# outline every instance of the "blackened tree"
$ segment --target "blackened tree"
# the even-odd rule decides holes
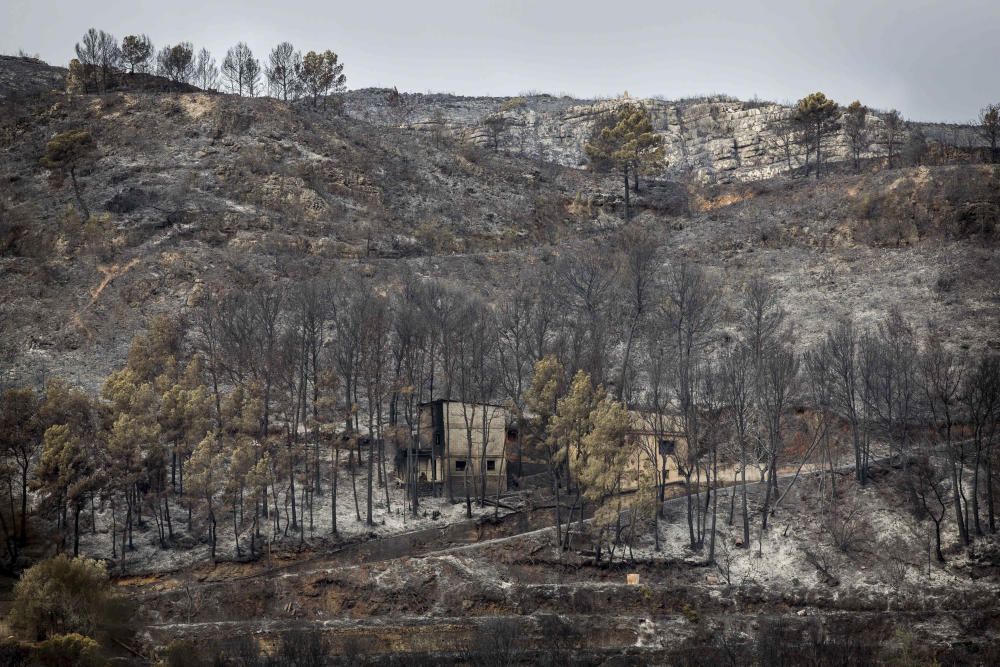
[[[193,45],[189,42],[183,42],[173,46],[167,45],[160,50],[157,56],[157,67],[159,75],[178,83],[188,83],[193,77],[195,66]]]
[[[868,108],[855,99],[847,108],[844,118],[844,129],[850,145],[855,171],[860,171],[860,158],[862,153],[867,150],[870,139],[868,123]]]
[[[46,144],[46,151],[41,160],[41,164],[58,176],[69,174],[83,221],[87,221],[90,216],[89,209],[82,197],[81,190],[77,177],[77,171],[94,160],[97,151],[95,142],[92,136],[88,131],[81,129],[65,131],[57,135]]]
[[[222,75],[229,85],[230,91],[240,95],[255,96],[259,85],[260,65],[250,48],[244,42],[240,42],[228,50],[222,64]]]
[[[198,53],[194,68],[193,80],[194,84],[203,90],[213,90],[217,88],[219,77],[219,70],[215,60],[207,49],[202,48]]]
[[[896,110],[891,110],[883,116],[883,124],[880,138],[880,142],[884,147],[888,168],[892,169],[896,160],[903,137],[904,127],[904,122],[900,113]]]
[[[143,35],[128,35],[123,39],[121,47],[121,56],[123,61],[129,68],[129,73],[144,72],[148,71],[153,53],[153,46],[148,36]]]
[[[813,142],[813,149],[815,153],[816,179],[820,178],[823,160],[822,153],[822,146],[825,138],[837,132],[838,128],[838,123],[841,113],[836,103],[821,92],[815,92],[799,100],[795,112],[797,120],[803,125],[809,128],[809,135]]]
[[[1000,103],[988,105],[981,110],[979,118],[980,132],[989,145],[991,162],[995,164],[1000,163]]]
[[[301,63],[302,58],[300,53],[295,51],[293,45],[288,42],[282,42],[273,48],[269,55],[268,63],[265,67],[265,73],[271,95],[286,101],[297,98],[298,88],[298,81],[295,74],[297,65]]]
[[[111,78],[121,61],[121,52],[115,36],[102,30],[91,28],[85,34],[80,43],[76,43],[75,50],[79,62],[85,67],[85,71],[92,77],[96,88],[100,91],[106,90],[111,82]]]

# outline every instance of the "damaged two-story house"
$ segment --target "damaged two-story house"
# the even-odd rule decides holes
[[[396,456],[397,477],[406,485],[415,479],[421,494],[429,494],[435,491],[452,498],[464,496],[467,484],[471,496],[484,495],[490,497],[507,490],[507,464],[509,415],[507,409],[500,405],[456,401],[440,399],[419,405],[418,431],[415,443],[399,449]]]

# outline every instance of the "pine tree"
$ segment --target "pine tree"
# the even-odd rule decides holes
[[[77,175],[79,170],[87,167],[95,161],[97,152],[97,145],[89,131],[78,129],[59,133],[46,144],[46,151],[41,160],[42,166],[51,171],[59,178],[69,174],[83,222],[87,221],[90,217],[89,209],[83,199],[81,190]]]
[[[245,437],[234,442],[224,484],[223,493],[226,503],[231,514],[237,557],[242,557],[242,551],[239,539],[241,525],[245,516],[244,507],[244,498],[248,477],[253,471],[256,464],[256,456],[251,441]]]
[[[36,488],[42,491],[58,512],[58,522],[64,537],[67,524],[67,510],[73,510],[74,534],[74,555],[79,551],[79,516],[86,500],[103,484],[100,418],[94,402],[88,394],[59,380],[52,380],[47,384],[43,399],[37,408],[36,421],[39,432],[45,432],[42,441],[42,453],[34,476]]]
[[[814,143],[814,148],[816,159],[816,178],[820,179],[822,164],[822,145],[825,137],[835,133],[838,128],[838,120],[841,114],[836,102],[828,98],[821,92],[815,92],[798,101],[795,111],[795,118],[800,124],[809,129],[807,135]]]
[[[215,60],[210,51],[202,47],[198,53],[194,64],[193,81],[195,85],[203,90],[214,90],[217,88],[219,76],[219,69]]]
[[[632,103],[623,103],[610,115],[601,120],[595,125],[591,139],[585,146],[585,150],[595,170],[617,170],[621,173],[624,185],[625,209],[625,219],[630,220],[629,178],[632,174],[634,191],[639,192],[639,173],[657,167],[665,167],[663,137],[654,131],[650,114],[643,105]]]
[[[160,315],[153,318],[147,331],[134,337],[128,355],[127,368],[135,374],[137,381],[154,383],[161,392],[166,391],[173,383],[178,382],[182,372],[181,359],[181,347],[184,335],[184,327],[180,318],[167,315]],[[199,362],[195,361],[195,372]],[[192,372],[185,368],[184,372]]]
[[[888,168],[893,169],[902,139],[904,130],[904,121],[899,111],[894,109],[884,113],[880,141],[885,147]]]
[[[868,122],[868,108],[855,99],[847,108],[844,118],[844,129],[850,144],[855,172],[860,171],[860,156],[867,149],[870,140]]]
[[[140,35],[128,35],[123,39],[120,51],[122,59],[129,67],[129,73],[146,72],[153,51],[153,46],[149,38],[144,34]]]
[[[222,64],[222,75],[229,83],[231,92],[241,95],[247,94],[253,97],[259,84],[260,66],[251,49],[244,42],[240,42],[228,50]]]
[[[78,60],[84,67],[84,73],[92,76],[96,87],[99,92],[104,92],[108,87],[121,59],[121,52],[116,39],[113,35],[91,27],[84,35],[80,43],[76,43],[75,50]]]
[[[217,523],[215,497],[223,480],[224,461],[219,441],[215,434],[208,433],[195,448],[189,460],[185,463],[184,467],[191,496],[198,499],[205,507],[212,561],[215,562],[217,541],[216,531]]]
[[[562,471],[565,477],[567,493],[571,490],[579,458],[584,454],[583,441],[591,429],[591,414],[595,408],[603,391],[602,387],[595,389],[588,374],[581,370],[576,373],[565,396],[558,401],[556,413],[550,423],[550,437],[553,443],[553,466]],[[581,495],[581,488],[578,482],[575,488],[580,520],[582,526],[583,506],[584,499]],[[572,524],[572,511],[567,521],[568,526]]]
[[[306,93],[311,96],[314,106],[318,105],[320,97],[344,91],[346,83],[346,77],[343,73],[344,64],[340,63],[338,55],[330,50],[319,53],[310,51],[302,58],[301,62],[295,64],[295,71],[297,79]]]
[[[95,458],[92,451],[87,450],[84,438],[68,424],[59,424],[48,427],[44,436],[41,455],[35,477],[37,488],[47,495],[50,503],[57,509],[61,534],[65,534],[67,508],[73,512],[74,557],[79,554],[79,518],[87,497],[97,486]]]
[[[990,161],[995,164],[1000,163],[1000,103],[988,105],[981,110],[979,118],[980,132],[989,145],[990,149]]]
[[[613,560],[615,546],[621,535],[621,518],[623,507],[621,494],[626,473],[635,459],[635,450],[627,437],[631,427],[631,417],[624,405],[616,401],[604,398],[598,402],[587,416],[589,430],[580,441],[580,454],[572,460],[576,479],[583,496],[595,509],[594,521],[599,528],[596,553],[600,562],[603,536],[611,526],[615,526],[610,556]]]
[[[162,468],[162,449],[160,445],[160,425],[157,420],[158,413],[157,395],[150,383],[137,383],[133,372],[128,369],[111,374],[102,391],[105,400],[110,401],[111,423],[107,438],[107,473],[111,486],[111,490],[123,500],[126,512],[122,535],[123,559],[127,537],[128,546],[132,549],[134,523],[141,521],[143,483],[150,480],[150,468]]]
[[[252,521],[250,529],[251,544],[250,542],[251,557],[256,556],[256,540],[259,535],[259,525],[258,518],[260,514],[257,510],[258,506],[266,506],[266,490],[270,477],[271,461],[267,453],[259,457],[253,466],[248,472],[245,478],[245,484],[247,496],[245,500],[248,506],[253,506]]]
[[[183,42],[173,46],[168,45],[162,48],[157,56],[158,74],[176,83],[189,83],[195,74],[195,53],[193,45],[189,42]]]
[[[302,58],[301,53],[296,51],[290,42],[282,42],[272,49],[269,55],[268,63],[265,67],[265,73],[270,91],[272,95],[284,101],[294,100],[298,95],[299,83],[296,78],[296,67],[300,65]]]
[[[27,541],[27,497],[29,473],[34,458],[40,443],[40,422],[36,414],[39,410],[39,401],[34,391],[30,389],[9,389],[3,393],[0,403],[0,451],[14,459],[19,474],[21,497],[19,541],[23,544]],[[11,508],[12,522],[16,521]]]

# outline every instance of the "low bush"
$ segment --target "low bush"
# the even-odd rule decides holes
[[[100,649],[98,644],[95,640],[76,633],[72,633],[64,635],[56,635],[51,637],[37,646],[33,653],[34,662],[43,667],[96,667],[105,664],[100,655]]]
[[[94,636],[102,632],[126,634],[128,611],[123,601],[112,593],[105,567],[97,561],[60,555],[37,564],[25,571],[15,587],[15,597],[10,614],[11,625],[28,639],[44,640],[57,635],[80,634]]]

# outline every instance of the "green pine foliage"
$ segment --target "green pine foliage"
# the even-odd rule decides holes
[[[624,180],[625,218],[630,219],[629,181],[630,175],[634,181],[634,189],[638,191],[638,174],[665,166],[665,151],[662,136],[655,132],[649,111],[643,105],[629,102],[621,105],[611,114],[597,122],[590,141],[585,144],[585,151],[595,169],[601,171],[618,171]]]

